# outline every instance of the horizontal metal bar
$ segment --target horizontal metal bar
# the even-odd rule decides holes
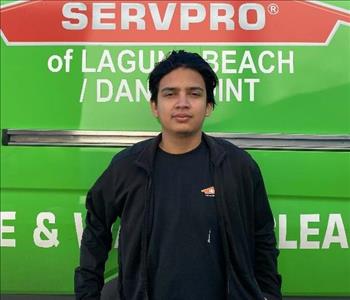
[[[24,295],[12,294],[14,295],[6,294],[1,294],[0,299],[3,300],[74,300],[76,299],[74,295],[46,295],[40,294]],[[350,298],[350,297],[340,296],[329,297],[325,296],[313,297],[308,296],[302,297],[303,296],[295,297],[290,297],[286,296],[282,298],[284,299],[282,300],[349,300]],[[110,294],[102,295],[100,300],[117,299],[119,298],[113,298],[117,296],[114,292]]]
[[[12,294],[14,295],[6,294],[1,294],[0,299],[3,300],[74,300],[76,299],[74,295],[46,295],[40,294],[24,295],[20,295]],[[286,300],[349,300],[350,298],[350,297],[342,296],[327,297],[327,296],[312,297],[308,296],[290,297],[286,296],[281,299]],[[101,300],[115,299],[119,299],[113,297],[117,297],[115,293],[112,294],[107,294],[106,296],[102,295]]]
[[[128,147],[140,141],[156,136],[159,132],[137,131],[96,131],[74,130],[26,130],[4,129],[2,139],[3,145],[16,146],[63,146],[96,147]],[[221,137],[242,148],[249,149],[306,150],[350,151],[350,135],[315,135],[293,134],[283,134],[279,133],[263,134],[229,133],[214,133],[207,133],[216,137]]]

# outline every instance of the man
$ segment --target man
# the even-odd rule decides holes
[[[274,231],[274,222],[258,166],[246,152],[221,139],[210,137],[202,132],[203,121],[214,109],[215,101],[213,92],[218,80],[210,66],[197,54],[174,50],[168,57],[157,65],[149,76],[149,87],[151,94],[151,110],[161,123],[162,131],[158,137],[136,144],[116,155],[107,169],[88,193],[86,203],[87,211],[86,224],[81,244],[81,259],[75,275],[75,288],[77,299],[99,299],[103,283],[104,265],[111,246],[111,226],[120,216],[118,292],[120,299],[132,300],[145,299],[155,300],[270,299],[281,299],[281,279],[277,272],[277,252]]]

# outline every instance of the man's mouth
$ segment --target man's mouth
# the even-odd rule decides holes
[[[188,114],[178,113],[180,114],[175,114],[174,113],[173,118],[176,120],[180,122],[183,122],[189,120],[192,116]]]

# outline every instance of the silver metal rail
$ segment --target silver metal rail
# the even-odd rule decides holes
[[[137,142],[156,136],[159,132],[135,131],[95,131],[73,130],[26,130],[4,129],[2,133],[2,141],[3,145],[14,146],[53,146],[106,147],[127,147],[132,145]],[[350,135],[314,135],[270,133],[272,134],[254,134],[232,133],[207,133],[213,136],[223,138],[242,148],[249,149],[301,150],[347,151],[350,151]]]

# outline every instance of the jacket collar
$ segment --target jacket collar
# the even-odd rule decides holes
[[[145,147],[136,160],[136,164],[142,168],[146,171],[149,176],[152,172],[154,159],[156,152],[162,137],[161,133],[154,138],[150,139],[150,141]],[[208,135],[203,132],[202,135],[203,140],[208,144],[211,160],[215,166],[219,166],[223,160],[225,156],[226,152],[224,147],[218,142],[216,138]]]
[[[149,175],[151,174],[153,167],[153,163],[158,146],[161,140],[161,133],[154,138],[150,139],[137,158],[135,162],[138,166],[144,169],[147,173]]]
[[[203,134],[202,135],[204,140],[207,144],[208,145],[210,154],[211,160],[215,166],[219,166],[222,162],[226,154],[226,151],[222,144],[218,142],[218,139],[208,135],[203,132]]]

